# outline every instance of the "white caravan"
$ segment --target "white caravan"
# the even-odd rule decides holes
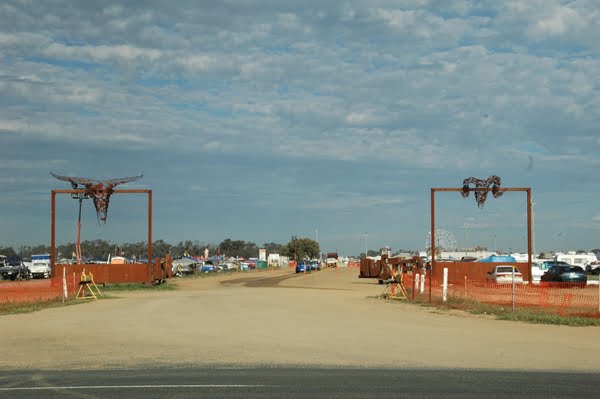
[[[589,264],[598,260],[595,254],[590,252],[591,253],[580,253],[578,254],[574,251],[570,251],[565,254],[559,252],[554,255],[554,260],[559,261],[563,261],[572,265],[582,267],[585,271],[585,266]]]

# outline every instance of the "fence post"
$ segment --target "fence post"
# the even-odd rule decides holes
[[[426,272],[423,272],[423,274],[421,274],[420,289],[420,294],[423,294],[425,289],[425,286]]]
[[[465,274],[464,278],[465,290],[465,298],[467,298],[467,277]]]
[[[420,285],[420,273],[415,273],[414,276],[414,287],[413,291],[417,291],[419,289]],[[414,300],[414,295],[413,298]]]
[[[515,273],[515,267],[516,266],[512,265],[512,310],[514,313],[516,309],[515,298],[515,279],[514,281]]]
[[[432,289],[433,271],[433,263],[431,263],[430,274],[431,274],[429,278],[429,302],[431,305],[432,301]]]
[[[62,301],[64,304],[68,297],[67,285],[66,278],[66,267],[63,266],[62,280],[63,294],[63,299]]]
[[[448,281],[448,268],[444,268],[443,271],[443,292],[442,294],[443,298],[443,302],[446,303],[447,301]]]

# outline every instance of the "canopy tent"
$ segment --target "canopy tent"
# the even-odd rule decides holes
[[[495,263],[501,262],[505,262],[512,263],[517,262],[515,258],[511,256],[501,255],[493,255],[489,256],[478,261],[480,262],[497,262]]]

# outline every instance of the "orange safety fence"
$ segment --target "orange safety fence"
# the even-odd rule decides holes
[[[448,283],[447,296],[448,300],[453,302],[472,301],[501,306],[509,308],[513,306],[530,311],[544,313],[552,313],[562,315],[576,315],[600,317],[600,291],[598,285],[583,285],[579,283],[545,283],[537,284],[519,283],[514,285],[514,291],[512,283],[500,284],[489,281],[471,280],[466,279],[461,283]],[[423,294],[418,287],[415,294],[420,301],[427,302],[429,298],[430,285],[432,302],[438,303],[442,302],[443,292],[443,284],[441,280],[435,279],[430,283],[426,277]],[[412,288],[412,286],[407,284],[407,279],[405,279],[405,286]],[[414,279],[410,278],[411,284]]]
[[[83,270],[87,274],[92,274],[96,284],[113,283],[151,283],[172,277],[172,258],[168,256],[164,258],[156,259],[153,264],[98,264],[64,265],[58,264],[53,267],[53,276],[48,279],[32,280],[0,281],[0,303],[22,303],[62,299],[64,295],[63,280],[63,269],[67,288],[67,298],[73,298],[78,291]]]
[[[60,300],[63,296],[63,285],[62,276],[56,276],[48,279],[34,280],[8,281],[0,281],[0,303],[21,303],[56,300]],[[69,298],[77,292],[79,281],[73,282],[73,278],[67,278],[67,291]]]

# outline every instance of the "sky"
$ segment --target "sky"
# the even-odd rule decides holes
[[[175,243],[185,240],[218,243],[226,239],[287,244],[292,236],[318,239],[322,251],[353,255],[381,248],[424,250],[431,225],[431,187],[461,187],[464,178],[500,176],[503,187],[531,187],[534,205],[535,251],[592,249],[600,247],[600,156],[600,4],[596,1],[531,0],[483,1],[410,0],[326,1],[233,0],[217,1],[2,1],[0,5],[0,246],[50,245],[50,190],[69,188],[69,184],[53,178],[49,173],[103,179],[144,174],[141,180],[118,187],[153,190],[153,238]],[[492,197],[480,209],[473,198],[445,192],[435,194],[436,226],[461,248],[478,245],[505,251],[526,251],[526,194],[519,192]],[[82,240],[104,239],[117,243],[146,240],[146,197],[124,194],[111,197],[107,223],[99,226],[91,201],[83,202]],[[78,204],[67,196],[58,196],[56,214],[58,243],[75,242]]]

